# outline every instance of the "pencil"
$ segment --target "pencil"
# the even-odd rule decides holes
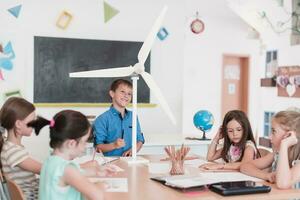
[[[96,160],[95,159],[96,151],[96,149],[94,149],[92,161]]]
[[[100,154],[103,161],[102,165],[106,165],[108,163],[106,159],[105,158],[104,154],[103,153],[100,149],[98,149]]]

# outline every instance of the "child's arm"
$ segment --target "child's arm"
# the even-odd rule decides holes
[[[122,156],[126,157],[127,156],[132,156],[132,148],[130,148],[130,149],[124,152]],[[140,150],[143,144],[140,140],[138,143],[137,141],[137,147],[136,145],[137,151],[138,152]]]
[[[294,132],[291,132],[291,135],[287,138],[283,139],[281,142],[279,154],[278,165],[276,171],[276,181],[278,188],[284,189],[288,189],[289,188],[295,183],[300,180],[300,166],[299,164],[295,166],[290,169],[289,165],[288,156],[288,148],[296,144],[298,140]]]
[[[100,152],[100,151],[104,152],[108,152],[116,149],[121,148],[125,146],[125,140],[120,138],[119,138],[114,142],[106,144],[98,144],[96,147],[97,151]]]
[[[102,166],[99,165],[97,161],[93,160],[94,161],[90,161],[80,164],[80,168],[83,169],[84,173],[85,176],[90,177],[100,176],[102,177],[109,176],[117,172],[114,166],[109,164]]]
[[[273,182],[275,181],[274,173],[269,173],[262,170],[272,165],[273,159],[274,161],[274,157],[273,153],[269,153],[265,156],[251,161],[250,162],[244,163],[240,166],[240,170],[241,172],[251,176],[256,177]]]
[[[24,170],[29,171],[35,174],[40,174],[41,169],[42,165],[41,163],[29,157],[23,161],[17,165]]]
[[[75,168],[70,166],[69,166],[65,168],[64,174],[62,178],[62,180],[64,183],[73,187],[78,191],[81,193],[90,200],[102,200],[104,199],[104,195],[103,192],[104,188],[99,185],[92,183]]]
[[[244,154],[243,158],[241,162],[227,163],[226,164],[222,163],[211,163],[205,164],[201,166],[200,167],[200,168],[210,170],[239,170],[241,164],[244,163],[248,162],[252,160],[253,160],[254,155],[255,151],[254,150],[251,146],[247,146],[244,152]]]
[[[219,141],[222,137],[221,131],[221,127],[220,127],[217,133],[213,139],[210,145],[209,146],[206,159],[209,161],[213,161],[221,157],[221,154],[222,148],[218,150],[217,151],[217,146],[219,142]]]

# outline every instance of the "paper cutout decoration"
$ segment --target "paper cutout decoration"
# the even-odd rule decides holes
[[[296,91],[296,86],[293,84],[288,84],[286,88],[286,91],[290,97],[294,95]]]
[[[18,6],[13,7],[9,9],[8,8],[8,12],[10,12],[14,17],[18,18],[20,13],[20,11],[22,7],[22,5],[18,5]]]
[[[0,80],[4,80],[4,79],[1,69],[0,70]]]
[[[300,66],[290,66],[286,67],[279,67],[278,70],[278,75],[276,79],[277,85],[278,96],[291,97],[300,97]]]
[[[22,97],[20,90],[14,90],[16,91],[11,91],[4,93],[5,100],[6,99],[7,99],[11,97]]]
[[[119,10],[116,9],[104,1],[104,21],[105,23],[112,19],[115,16],[119,13]]]
[[[167,37],[169,34],[167,30],[165,29],[167,28],[162,27],[157,34],[158,38],[162,41],[167,38]]]
[[[1,69],[10,70],[12,70],[13,66],[13,64],[11,60],[15,58],[15,54],[13,49],[12,46],[11,42],[8,42],[6,46],[5,46],[3,50],[2,51],[2,47],[0,44],[0,79],[3,80],[4,80],[4,77],[2,73]]]
[[[73,17],[69,12],[65,11],[63,11],[60,15],[56,23],[56,26],[62,29],[66,29],[70,23]]]

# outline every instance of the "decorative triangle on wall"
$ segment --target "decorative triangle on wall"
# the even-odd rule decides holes
[[[104,21],[105,23],[112,19],[115,16],[119,13],[119,10],[116,9],[104,1]]]
[[[4,79],[1,69],[0,70],[0,80],[4,80]]]
[[[18,16],[19,16],[22,5],[18,5],[18,6],[13,7],[9,9],[8,8],[8,12],[10,12],[14,17],[18,18]]]

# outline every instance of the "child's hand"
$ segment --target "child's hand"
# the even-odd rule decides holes
[[[125,145],[125,140],[120,138],[118,138],[114,143],[114,144],[117,149],[120,148],[124,147]]]
[[[219,170],[224,169],[224,164],[220,163],[207,163],[200,165],[199,168],[205,170]]]
[[[222,130],[222,126],[220,126],[217,133],[216,134],[214,138],[214,141],[218,143],[219,140],[223,138]]]
[[[281,144],[286,145],[287,145],[287,147],[293,146],[293,145],[297,144],[298,140],[294,131],[287,132],[289,133],[289,136],[282,140],[281,143]]]
[[[98,187],[96,188],[100,188],[98,189],[104,191],[108,188],[109,188],[109,185],[108,184],[104,182],[105,183],[101,182],[97,182],[94,184]]]
[[[276,173],[274,172],[269,173],[267,174],[265,179],[269,182],[271,183],[275,183],[276,179]]]
[[[112,165],[106,164],[108,165],[101,166],[100,165],[97,169],[96,175],[99,176],[103,177],[107,176],[111,176],[117,173],[115,172],[117,171],[115,167]]]
[[[122,156],[127,157],[132,155],[132,149],[128,149],[130,150],[125,151]]]
[[[97,161],[95,160],[92,160],[85,162],[81,164],[80,165],[81,168],[92,168],[100,166],[99,165]]]

